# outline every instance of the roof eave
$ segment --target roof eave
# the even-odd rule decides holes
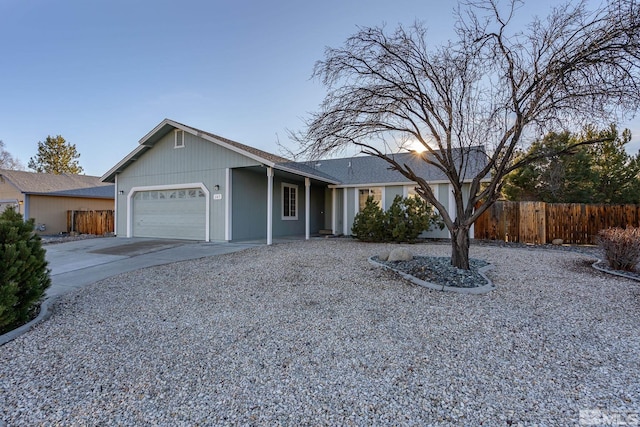
[[[340,181],[329,179],[325,177],[320,176],[313,174],[309,174],[292,168],[288,168],[275,163],[274,169],[280,170],[286,172],[292,173],[296,175],[306,177],[320,181],[330,184],[334,184],[336,185],[340,184]]]
[[[120,173],[125,169],[132,163],[139,158],[141,154],[150,149],[150,146],[141,145],[137,147],[123,159],[119,162],[112,168],[103,175],[100,179],[101,182],[106,182],[115,183],[115,176]]]
[[[89,198],[94,199],[103,199],[107,200],[114,199],[116,196],[110,196],[88,195],[79,195],[75,194],[73,195],[62,193],[53,192],[49,193],[43,192],[25,192],[21,194],[32,196],[45,196],[60,197],[77,198],[81,198],[85,199]]]

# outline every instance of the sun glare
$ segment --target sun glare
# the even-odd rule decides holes
[[[422,153],[422,152],[426,151],[426,149],[419,141],[415,140],[409,143],[407,147],[410,150],[412,150],[418,153]]]

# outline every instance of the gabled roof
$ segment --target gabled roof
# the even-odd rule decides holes
[[[114,198],[114,186],[100,181],[100,177],[83,175],[65,174],[58,175],[54,174],[9,170],[0,169],[0,181],[4,181],[9,183],[14,186],[17,190],[24,194],[47,195],[69,197],[98,198]]]
[[[100,180],[107,182],[115,182],[116,175],[124,170],[170,132],[177,128],[250,158],[266,166],[282,171],[318,180],[325,183],[341,186],[353,186],[371,184],[410,183],[411,181],[398,172],[389,169],[390,165],[384,160],[374,156],[359,156],[347,158],[322,160],[306,162],[296,162],[267,152],[166,118],[139,141],[139,146],[105,174]],[[448,181],[447,177],[436,167],[427,163],[420,158],[426,154],[406,153],[392,154],[399,163],[408,165],[420,176],[431,182]],[[463,174],[463,180],[470,180],[486,165],[486,155],[482,147],[471,147],[463,150],[467,152],[464,157],[467,167]]]
[[[132,163],[141,157],[144,153],[150,149],[162,138],[175,129],[179,129],[199,137],[250,158],[266,166],[292,173],[300,173],[294,169],[287,168],[291,162],[289,159],[234,141],[228,139],[166,118],[139,141],[139,146],[100,178],[105,182],[115,182],[115,176],[124,170]],[[324,181],[327,179],[320,176],[312,175],[308,177]],[[337,183],[330,179],[328,183]],[[314,171],[308,170],[309,174]]]
[[[316,172],[329,176],[340,182],[341,186],[354,186],[368,184],[411,183],[411,181],[399,172],[390,169],[390,164],[379,157],[369,155],[344,158],[319,160],[306,163],[309,168],[313,168]],[[434,156],[424,153],[415,153],[406,152],[390,154],[398,163],[407,165],[418,175],[430,182],[449,181],[442,171],[436,167],[425,162],[421,157],[426,155],[432,157]],[[486,156],[482,147],[470,147],[465,157],[467,167],[463,176],[463,180],[470,180],[479,173],[486,164]]]

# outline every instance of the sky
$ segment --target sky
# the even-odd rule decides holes
[[[37,151],[37,143],[49,136],[61,135],[80,152],[79,162],[87,175],[101,176],[135,148],[139,140],[166,117],[272,153],[281,154],[278,143],[294,148],[286,130],[302,130],[309,113],[317,110],[326,92],[321,83],[310,78],[315,62],[322,59],[326,47],[338,47],[361,27],[385,25],[388,29],[422,20],[429,30],[429,41],[439,45],[454,37],[454,2],[442,0],[327,0],[312,2],[296,0],[179,0],[0,0],[0,138],[8,151],[25,166]],[[528,1],[522,16],[546,15],[553,0]],[[640,148],[640,127],[632,122],[621,126],[631,128],[635,136],[630,148],[636,151]]]

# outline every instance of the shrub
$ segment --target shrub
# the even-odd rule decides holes
[[[386,228],[391,234],[391,240],[397,242],[414,242],[423,231],[428,230],[436,223],[438,215],[434,214],[433,209],[421,198],[416,197],[404,198],[396,196],[390,208],[386,213]]]
[[[358,212],[355,216],[352,231],[355,236],[360,240],[368,242],[377,242],[386,240],[386,235],[384,225],[384,212],[374,200],[372,196],[369,196],[366,201],[365,206],[361,212]]]
[[[606,260],[611,268],[616,270],[635,271],[636,266],[640,260],[640,228],[631,227],[626,229],[618,228],[611,228],[600,231],[598,237],[599,245],[603,248]]]
[[[45,258],[45,251],[42,247],[40,238],[34,231],[34,220],[24,221],[21,215],[12,208],[9,208],[0,215],[0,333],[3,333],[28,321],[37,309],[50,283],[49,272]]]
[[[420,198],[403,198],[397,195],[390,207],[385,213],[370,196],[367,200],[364,209],[356,215],[352,229],[353,234],[362,241],[377,242],[391,241],[398,242],[414,242],[423,231],[428,230],[436,224],[443,228],[443,224],[439,221],[439,217],[427,203]]]

